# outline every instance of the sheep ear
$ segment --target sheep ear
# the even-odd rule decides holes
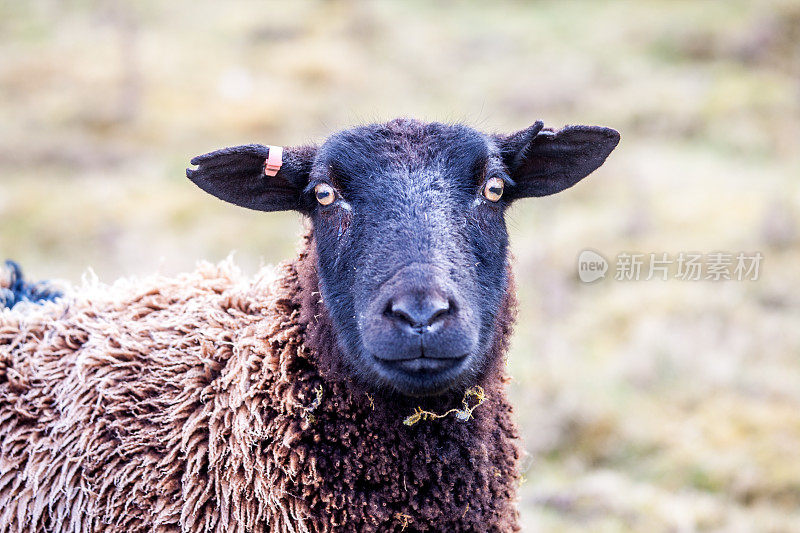
[[[574,185],[602,165],[608,156],[618,144],[620,136],[616,130],[597,126],[569,126],[557,131],[543,128],[543,122],[537,121],[534,125],[524,130],[500,139],[501,152],[515,184],[509,188],[508,193],[511,199],[550,195],[561,191]]]
[[[223,149],[193,158],[190,163],[198,168],[185,170],[187,177],[201,189],[220,199],[233,204],[255,210],[266,211],[297,210],[304,212],[306,208],[303,198],[303,190],[307,186],[316,148],[312,147],[283,148],[252,144]]]

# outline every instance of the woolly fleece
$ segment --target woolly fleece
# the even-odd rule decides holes
[[[372,393],[347,378],[324,305],[319,300],[312,242],[307,237],[298,258],[273,271],[267,268],[247,280],[230,261],[218,265],[202,264],[195,272],[170,279],[160,277],[120,281],[111,286],[89,283],[65,295],[60,301],[0,310],[0,531],[142,531],[228,532],[405,531],[517,531],[517,434],[505,396],[504,356],[514,314],[513,286],[509,288],[498,324],[489,364],[477,383],[486,390],[487,399],[466,422],[452,417],[405,426],[402,420],[418,406],[440,412],[460,405],[464,390],[425,400]]]

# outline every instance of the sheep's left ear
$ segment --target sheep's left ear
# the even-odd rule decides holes
[[[510,199],[550,195],[561,191],[574,185],[602,165],[608,156],[618,144],[620,136],[617,131],[609,128],[594,126],[569,126],[557,131],[543,129],[543,122],[539,121],[527,129],[499,139],[502,155],[515,184],[506,190]]]
[[[309,182],[309,176],[316,151],[315,146],[286,148],[272,147],[256,144],[251,144],[223,149],[193,158],[190,163],[198,168],[185,170],[187,177],[200,188],[218,198],[233,204],[255,210],[266,211],[296,210],[304,212],[309,208],[304,201],[303,191]]]

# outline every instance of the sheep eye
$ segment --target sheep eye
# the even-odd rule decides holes
[[[326,206],[331,204],[335,199],[335,193],[334,189],[330,185],[323,183],[316,185],[314,189],[316,199],[321,205]]]
[[[504,189],[504,182],[501,178],[493,177],[488,180],[485,184],[482,193],[485,198],[492,202],[498,202],[502,196]]]

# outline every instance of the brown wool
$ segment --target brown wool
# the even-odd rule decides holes
[[[171,279],[123,280],[111,286],[91,285],[74,290],[59,302],[0,311],[0,532],[89,531],[283,532],[330,531],[516,531],[517,435],[505,395],[504,357],[515,308],[512,286],[499,316],[489,365],[476,384],[485,390],[485,400],[467,421],[451,416],[404,426],[403,419],[418,408],[439,412],[461,407],[464,390],[424,401],[376,394],[347,379],[327,312],[320,302],[311,240],[308,236],[297,260],[282,265],[273,280],[266,269],[248,281],[228,262]]]

